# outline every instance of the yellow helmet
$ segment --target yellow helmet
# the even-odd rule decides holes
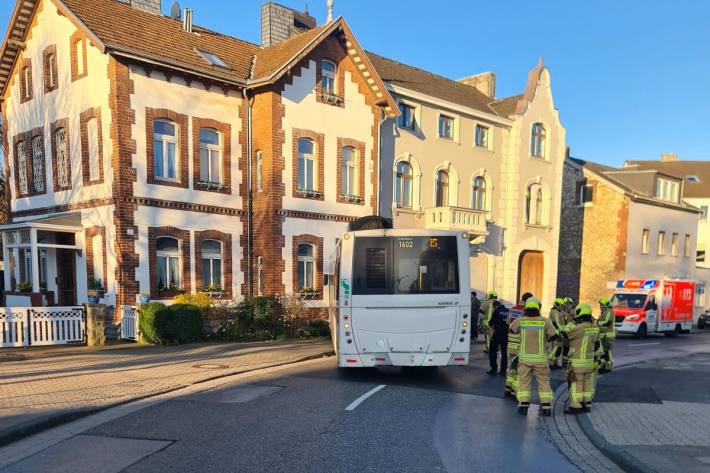
[[[603,297],[599,299],[600,306],[601,305],[605,307],[609,307],[611,304],[609,298],[605,297]]]
[[[526,300],[524,308],[527,309],[535,309],[540,310],[541,306],[540,301],[534,297],[531,297]]]
[[[497,299],[497,292],[495,291],[490,291],[487,293],[487,297],[490,299]]]
[[[577,317],[587,315],[591,316],[592,314],[592,309],[590,305],[586,303],[580,303],[580,304],[576,306],[575,311]]]
[[[565,299],[561,298],[556,298],[554,301],[554,306],[557,307],[561,306],[565,303]]]

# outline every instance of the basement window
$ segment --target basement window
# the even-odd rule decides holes
[[[202,50],[196,49],[197,53],[205,60],[211,64],[211,65],[227,69],[231,69],[221,58],[214,54]]]

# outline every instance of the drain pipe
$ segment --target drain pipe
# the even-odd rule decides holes
[[[253,205],[252,172],[252,113],[252,102],[249,96],[246,86],[243,90],[244,101],[247,108],[246,113],[247,151],[247,225],[247,258],[248,262],[247,267],[247,272],[248,294],[249,299],[253,299]]]

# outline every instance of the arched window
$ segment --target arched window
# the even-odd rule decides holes
[[[39,193],[44,192],[45,186],[45,170],[43,137],[39,135],[33,137],[31,141],[32,149],[33,177],[34,191]]]
[[[223,270],[223,265],[222,242],[215,240],[201,240],[202,275],[203,289],[209,291],[221,291],[223,286],[222,278]]]
[[[536,182],[527,187],[525,198],[525,219],[526,223],[533,225],[545,225],[547,222],[545,216],[546,208],[544,200],[544,191],[542,186]]]
[[[336,88],[337,66],[332,62],[324,59],[321,63],[321,93],[328,95],[336,95]]]
[[[357,152],[354,147],[346,146],[342,148],[341,188],[343,196],[354,196],[358,195],[357,182]]]
[[[315,250],[313,245],[309,244],[298,244],[298,291],[307,290],[313,290],[314,287]]]
[[[487,191],[486,182],[483,176],[477,176],[473,179],[472,200],[472,208],[476,210],[487,210],[486,207],[487,203],[486,199],[487,197],[486,193]]]
[[[263,180],[262,182],[263,162],[262,153],[260,150],[256,152],[256,182],[257,192],[261,192],[263,189]]]
[[[436,192],[435,199],[436,197],[435,206],[438,207],[444,207],[449,205],[449,173],[443,170],[439,170],[437,174],[436,179]]]
[[[60,188],[69,187],[71,179],[70,170],[69,157],[66,142],[66,132],[65,128],[59,128],[54,131],[54,158],[56,162],[57,177],[57,183]]]
[[[315,190],[315,178],[316,156],[316,151],[314,142],[312,140],[305,138],[301,138],[298,142],[298,190],[306,190],[311,191]]]
[[[153,126],[154,138],[154,177],[167,180],[177,180],[177,169],[178,157],[176,156],[177,150],[177,125],[171,121],[163,120],[155,120]]]
[[[207,183],[221,183],[221,163],[222,149],[220,133],[210,128],[200,128],[200,181]]]
[[[177,239],[172,237],[161,237],[156,239],[156,261],[157,265],[158,289],[161,290],[165,289],[176,290],[180,288],[180,268],[179,243]]]
[[[546,134],[544,126],[540,123],[536,123],[532,126],[531,141],[531,156],[541,158],[545,158],[545,144]]]
[[[397,207],[406,208],[412,208],[412,190],[413,174],[411,165],[406,162],[402,161],[397,164],[396,171],[395,194],[395,202]]]

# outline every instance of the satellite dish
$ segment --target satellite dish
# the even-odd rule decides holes
[[[172,5],[171,10],[171,18],[176,20],[180,20],[181,18],[181,9],[179,4],[176,0]]]

